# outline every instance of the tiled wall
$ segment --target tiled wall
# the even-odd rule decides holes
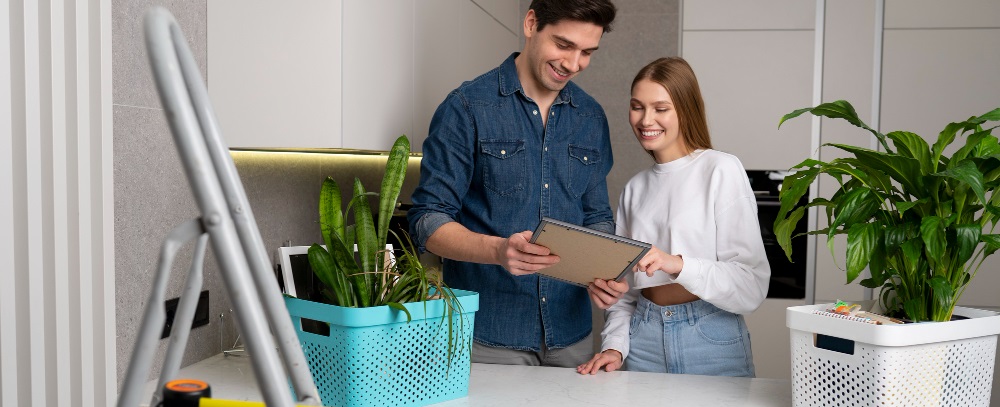
[[[118,350],[117,361],[119,386],[123,380],[150,289],[162,239],[179,224],[198,215],[177,155],[153,82],[145,49],[142,24],[144,12],[154,5],[162,5],[174,14],[204,75],[206,68],[206,0],[147,1],[112,0],[112,46],[113,84],[115,236],[116,300]],[[227,299],[222,294],[222,286],[213,257],[209,254],[205,270],[204,287],[211,292],[210,325],[192,330],[184,364],[192,363],[219,352],[222,343],[232,344],[234,335],[220,336],[218,315],[228,313]],[[190,243],[182,249],[177,259],[167,292],[167,299],[180,294],[193,250]],[[152,371],[159,372],[167,341],[161,341]]]

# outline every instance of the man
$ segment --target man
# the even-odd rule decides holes
[[[570,80],[587,67],[604,33],[609,32],[617,9],[607,0],[533,0],[523,22],[525,41],[523,51],[512,55],[498,67],[452,91],[433,115],[428,138],[424,143],[420,185],[411,197],[414,205],[408,214],[411,232],[420,248],[442,256],[445,280],[452,287],[480,292],[480,307],[476,317],[472,362],[576,367],[592,356],[591,317],[588,290],[534,274],[560,260],[544,247],[529,243],[533,231],[543,215],[611,233],[615,232],[605,179],[613,164],[607,120],[604,111],[597,102]],[[600,280],[591,285],[590,295],[603,309],[615,302],[628,285]]]

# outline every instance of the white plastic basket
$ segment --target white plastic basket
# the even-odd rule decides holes
[[[966,320],[898,325],[875,325],[817,315],[812,311],[830,309],[831,303],[787,308],[786,321],[791,337],[793,406],[842,406],[851,407],[874,406],[912,407],[927,406],[989,406],[991,395],[997,340],[1000,329],[1000,313],[956,306],[955,314],[970,317]]]

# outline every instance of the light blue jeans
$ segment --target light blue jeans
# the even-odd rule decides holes
[[[623,366],[624,370],[701,375],[754,377],[755,373],[748,330],[743,316],[722,310],[703,300],[668,306],[659,306],[640,295],[636,310],[630,320],[630,350]]]

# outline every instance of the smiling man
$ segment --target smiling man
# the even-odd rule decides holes
[[[522,52],[512,54],[498,67],[452,91],[432,117],[428,139],[424,142],[420,184],[412,196],[414,206],[408,213],[411,232],[420,248],[442,256],[445,281],[452,287],[480,292],[480,306],[475,323],[472,362],[576,367],[592,355],[591,318],[588,290],[535,274],[560,260],[543,247],[529,243],[534,227],[545,216],[607,232],[614,233],[613,217],[608,202],[606,178],[613,164],[606,114],[598,103],[570,80],[588,67],[604,33],[609,32],[617,10],[609,0],[533,0],[523,22],[525,42]],[[628,286],[598,281],[591,285],[590,295],[601,307],[614,302]]]

